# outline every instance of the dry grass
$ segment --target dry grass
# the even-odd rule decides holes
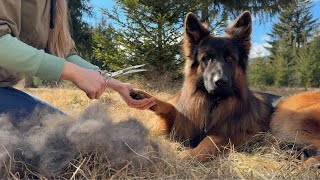
[[[88,179],[98,178],[123,179],[320,179],[320,172],[317,168],[304,166],[301,160],[297,159],[297,152],[286,149],[281,149],[279,145],[280,143],[269,134],[259,134],[249,142],[235,151],[232,147],[229,147],[231,153],[224,157],[223,156],[215,157],[210,161],[203,163],[192,161],[185,161],[180,159],[179,154],[183,151],[184,147],[163,137],[150,137],[151,140],[159,142],[162,147],[159,147],[159,154],[150,150],[150,154],[146,157],[151,163],[148,167],[133,168],[129,163],[119,169],[112,169],[107,162],[107,157],[101,157],[99,152],[89,155],[84,155],[74,160],[61,176],[66,178],[77,179],[83,178]],[[93,102],[87,98],[83,92],[73,89],[58,89],[40,88],[38,89],[24,89],[24,90],[50,103],[71,115],[74,115]],[[103,96],[100,101],[109,105],[113,118],[118,121],[125,119],[128,117],[134,117],[141,120],[146,126],[150,126],[152,122],[153,113],[148,111],[141,111],[127,107],[118,94],[108,91]],[[276,94],[287,95],[290,90],[272,88],[267,90],[269,92],[275,92]],[[159,99],[167,99],[172,95],[168,93],[161,93],[153,91],[151,93],[156,95]]]

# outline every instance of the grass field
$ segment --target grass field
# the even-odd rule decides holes
[[[230,146],[231,153],[225,156],[218,156],[207,162],[203,163],[190,160],[190,161],[180,160],[179,155],[185,147],[164,137],[155,137],[151,134],[150,139],[159,142],[163,145],[162,151],[166,151],[156,158],[149,157],[151,164],[146,167],[132,168],[130,163],[118,169],[114,169],[98,158],[85,158],[81,157],[75,160],[69,169],[62,173],[62,177],[80,179],[80,178],[91,179],[95,178],[126,179],[320,179],[320,172],[317,168],[305,166],[302,161],[296,158],[297,154],[289,149],[281,149],[277,140],[273,138],[269,133],[264,134],[259,134],[246,144],[235,150]],[[39,88],[35,89],[22,89],[54,105],[72,116],[76,115],[90,104],[97,100],[89,100],[82,91],[71,88],[67,89],[63,88]],[[99,101],[109,107],[112,116],[115,121],[122,121],[130,117],[134,117],[142,121],[148,127],[152,126],[153,120],[152,121],[153,113],[149,111],[141,111],[127,107],[118,94],[107,90]],[[296,92],[302,91],[305,89],[281,88],[265,88],[264,91],[281,95],[287,95]],[[173,94],[174,90],[154,90],[150,89],[149,92],[161,99],[167,99]],[[99,156],[99,153],[95,156]]]

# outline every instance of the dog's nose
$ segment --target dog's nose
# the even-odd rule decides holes
[[[228,85],[228,79],[225,77],[220,77],[215,83],[217,87],[227,87]]]

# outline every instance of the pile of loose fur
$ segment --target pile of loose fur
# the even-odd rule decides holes
[[[131,119],[115,123],[108,115],[107,109],[98,103],[87,108],[76,118],[58,114],[47,114],[45,110],[37,111],[33,115],[22,122],[14,125],[6,115],[0,116],[0,174],[4,177],[10,176],[8,172],[14,173],[19,172],[20,176],[28,169],[47,177],[54,177],[75,158],[80,154],[93,153],[98,147],[108,158],[108,162],[114,169],[122,165],[129,162],[134,166],[135,164],[148,163],[146,158],[142,158],[147,152],[147,145],[150,143],[147,138],[148,132],[144,126],[135,119]]]

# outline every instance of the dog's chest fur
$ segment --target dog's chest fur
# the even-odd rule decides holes
[[[181,140],[184,141],[188,140],[192,141],[196,139],[196,141],[201,141],[201,139],[208,135],[215,135],[224,137],[232,140],[236,144],[240,143],[245,138],[259,132],[268,130],[268,120],[270,115],[263,103],[259,99],[252,97],[251,102],[244,102],[240,101],[235,97],[231,97],[221,101],[217,102],[213,99],[208,98],[204,93],[196,93],[186,98],[179,98],[176,103],[176,107],[180,113],[177,116],[172,129],[172,133]]]

